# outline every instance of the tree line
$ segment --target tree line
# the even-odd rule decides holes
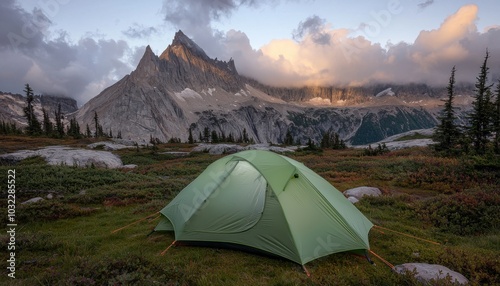
[[[62,112],[60,102],[54,112],[53,121],[49,112],[44,108],[42,108],[42,122],[39,121],[35,113],[34,104],[34,95],[33,90],[28,83],[26,84],[24,90],[26,97],[26,106],[22,109],[28,125],[24,129],[17,127],[17,125],[11,122],[0,121],[0,134],[8,135],[10,134],[17,135],[24,134],[30,136],[44,136],[57,138],[70,137],[77,139],[85,137],[104,137],[113,138],[113,134],[111,130],[107,133],[103,131],[103,127],[99,122],[99,118],[96,112],[94,111],[93,126],[94,132],[87,123],[85,133],[82,133],[79,124],[75,118],[70,118],[67,127],[64,122],[65,116]],[[118,131],[117,138],[121,138],[121,131]]]
[[[436,143],[433,147],[437,151],[446,155],[471,154],[482,155],[492,152],[496,154],[500,154],[500,80],[499,78],[495,89],[493,84],[488,81],[489,69],[488,65],[489,53],[487,50],[485,57],[476,80],[471,111],[466,117],[465,124],[460,124],[455,111],[454,102],[456,97],[455,88],[455,75],[457,71],[455,66],[451,69],[451,73],[447,87],[447,97],[444,101],[444,106],[438,118],[438,124],[433,134],[433,138]]]

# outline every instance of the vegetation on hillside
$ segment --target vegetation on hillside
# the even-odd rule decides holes
[[[154,153],[150,148],[117,151],[125,164],[138,164],[134,170],[115,170],[61,166],[47,166],[41,158],[28,159],[16,165],[0,165],[0,172],[6,175],[8,169],[16,168],[16,192],[18,231],[16,239],[18,260],[16,279],[9,281],[11,285],[146,285],[344,285],[420,285],[411,275],[397,275],[373,256],[376,265],[369,264],[365,259],[346,253],[333,254],[306,264],[313,276],[307,277],[299,266],[290,261],[227,249],[181,246],[170,249],[164,256],[159,255],[174,239],[173,234],[149,234],[158,221],[155,216],[113,234],[112,231],[157,212],[219,156],[200,153],[181,158],[161,153],[174,150],[188,150],[190,146],[183,144],[158,144]],[[372,230],[370,234],[371,249],[395,265],[410,262],[420,262],[440,264],[462,273],[475,285],[490,285],[500,283],[500,231],[499,211],[500,201],[500,160],[490,160],[482,156],[436,157],[430,148],[412,148],[366,157],[363,150],[350,149],[296,152],[288,155],[309,167],[342,191],[354,187],[366,185],[378,187],[384,192],[384,197],[363,199],[357,206],[374,224],[441,243],[436,245],[391,233]],[[2,137],[6,152],[13,145],[29,144],[30,137]],[[88,138],[78,139],[64,139],[66,144],[76,146],[86,145]],[[54,198],[31,204],[20,204],[26,200],[39,196],[45,198],[50,193]],[[1,234],[0,239],[5,246],[8,240],[8,234]],[[444,280],[434,285],[452,285]],[[55,144],[53,140],[37,144]],[[6,204],[6,196],[2,196],[2,202]],[[3,175],[2,184],[8,184]]]

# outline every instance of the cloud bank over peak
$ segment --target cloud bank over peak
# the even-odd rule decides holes
[[[134,52],[125,41],[92,37],[93,36],[84,37],[76,42],[72,42],[64,31],[50,33],[51,21],[42,9],[36,8],[31,12],[24,10],[13,0],[1,0],[0,5],[0,17],[2,21],[0,28],[0,69],[1,87],[2,91],[17,92],[22,93],[25,84],[29,83],[34,89],[36,93],[44,93],[69,96],[75,98],[80,104],[84,103],[128,73],[133,68],[128,62]]]
[[[478,32],[475,23],[477,19],[478,9],[476,5],[466,5],[444,20],[440,27],[429,31],[422,31],[413,43],[400,43],[383,48],[380,44],[372,42],[363,36],[351,37],[351,31],[346,29],[332,29],[326,21],[315,15],[300,23],[294,33],[294,40],[286,39],[274,40],[257,50],[252,49],[249,44],[249,40],[242,31],[228,31],[224,38],[225,51],[234,58],[239,72],[271,85],[360,85],[378,82],[389,82],[400,83],[423,82],[433,85],[446,85],[452,66],[457,65],[457,81],[474,82],[488,47],[491,56],[489,64],[492,79],[496,80],[500,75],[500,27],[493,27],[483,32]]]

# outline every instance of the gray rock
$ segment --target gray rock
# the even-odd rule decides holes
[[[45,197],[50,200],[53,199],[53,195],[54,194],[50,193]]]
[[[82,167],[89,167],[91,166],[109,168],[119,168],[123,166],[121,159],[116,155],[106,151],[99,151],[78,149],[61,146],[50,146],[45,148],[37,150],[23,150],[13,153],[6,154],[0,156],[0,159],[11,161],[19,161],[31,157],[39,156],[43,157],[48,164],[53,165],[62,165]]]
[[[207,152],[211,154],[225,154],[234,153],[245,150],[245,148],[241,146],[233,144],[200,144],[197,147],[193,148],[192,152]]]
[[[423,283],[427,283],[434,279],[446,279],[449,275],[452,283],[457,283],[463,285],[468,284],[468,279],[461,274],[457,272],[453,271],[448,268],[444,266],[435,264],[417,263],[408,263],[404,264],[395,266],[395,271],[401,274],[407,271],[414,271],[418,274],[415,274],[416,279]]]
[[[139,167],[135,164],[126,164],[128,165],[123,165],[122,168],[125,169],[133,169]]]
[[[41,197],[37,197],[33,198],[21,203],[22,204],[27,204],[39,202],[39,201],[43,201],[44,199]]]
[[[347,198],[350,202],[354,204],[360,201],[355,197],[351,196]]]
[[[107,151],[111,151],[125,149],[130,148],[128,149],[135,148],[135,146],[125,145],[117,143],[115,143],[107,141],[102,141],[104,142],[98,142],[90,144],[87,147],[91,149],[102,148]]]
[[[379,188],[362,186],[362,187],[353,188],[348,190],[344,191],[344,195],[347,197],[354,197],[359,200],[360,199],[364,196],[379,196],[383,193],[378,189]]]

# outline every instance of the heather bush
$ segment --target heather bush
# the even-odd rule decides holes
[[[417,206],[418,212],[421,218],[439,228],[443,231],[459,235],[474,235],[488,233],[494,230],[500,229],[500,189],[492,189],[490,190],[477,190],[457,193],[450,195],[440,195],[420,202]]]

